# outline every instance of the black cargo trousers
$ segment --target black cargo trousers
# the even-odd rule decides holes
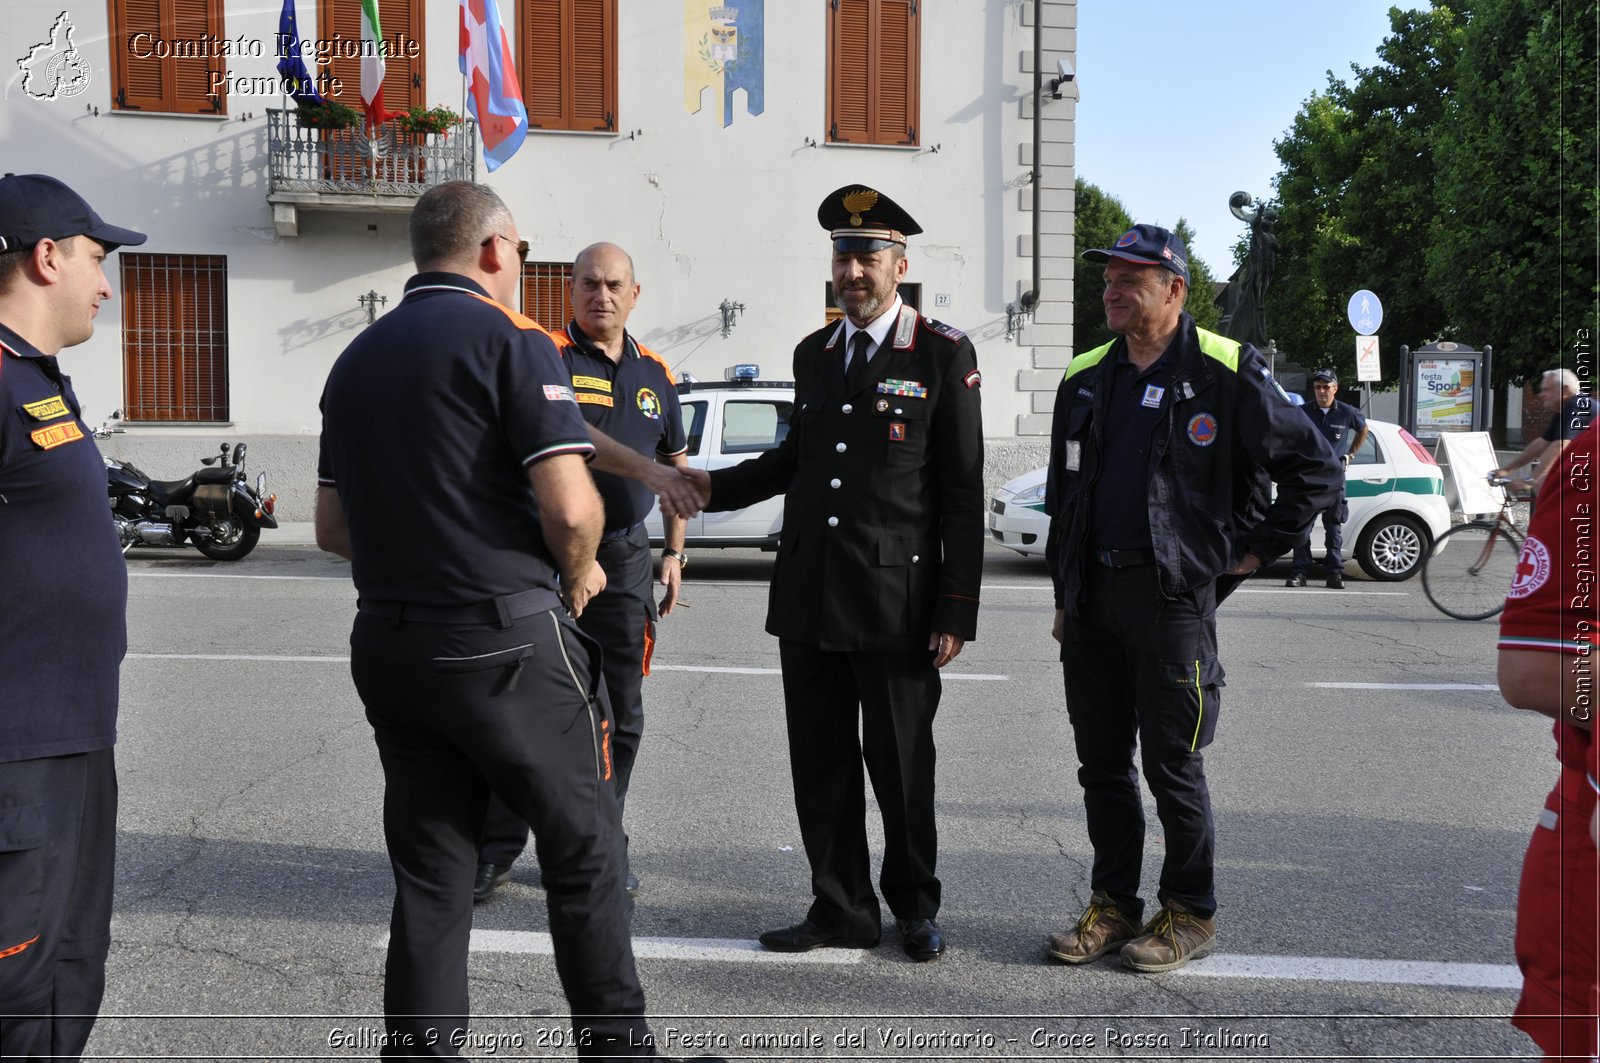
[[[497,622],[456,623],[415,620],[421,610],[372,609],[363,602],[352,632],[352,675],[372,726],[385,777],[384,830],[396,884],[385,983],[388,1038],[383,1055],[455,1055],[468,1015],[467,964],[480,831],[491,788],[535,830],[558,974],[572,1011],[574,1044],[580,1057],[653,1055],[629,935],[624,846],[611,762],[612,722],[597,696],[597,648],[559,607]]]

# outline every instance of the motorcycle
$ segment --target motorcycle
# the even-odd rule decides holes
[[[222,444],[219,455],[201,459],[203,466],[185,479],[171,481],[152,480],[131,463],[106,457],[109,502],[124,554],[133,546],[181,546],[187,541],[211,560],[230,561],[243,558],[257,546],[262,529],[278,527],[274,513],[277,495],[265,495],[266,473],[259,473],[252,489],[244,472],[245,443]],[[125,431],[106,423],[94,434],[105,436]]]

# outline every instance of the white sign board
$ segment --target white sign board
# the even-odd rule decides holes
[[[1489,435],[1486,431],[1461,433],[1446,433],[1441,436],[1451,476],[1463,514],[1469,517],[1477,515],[1497,513],[1501,507],[1502,489],[1491,485],[1486,478],[1500,466]]]
[[[1374,382],[1381,379],[1378,336],[1374,335],[1357,335],[1356,340],[1356,354],[1357,380],[1361,382]]]

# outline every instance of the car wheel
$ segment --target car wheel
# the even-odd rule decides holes
[[[1356,559],[1364,572],[1376,581],[1398,581],[1409,579],[1419,571],[1430,549],[1430,537],[1421,523],[1411,516],[1396,513],[1381,515],[1368,524],[1357,543]]]

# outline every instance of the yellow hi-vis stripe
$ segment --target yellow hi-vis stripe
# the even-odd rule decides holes
[[[1199,705],[1199,711],[1194,734],[1191,744],[1191,752],[1196,749],[1204,713],[1203,692],[1200,682],[1200,661],[1195,659],[1195,673],[1197,697]]]

